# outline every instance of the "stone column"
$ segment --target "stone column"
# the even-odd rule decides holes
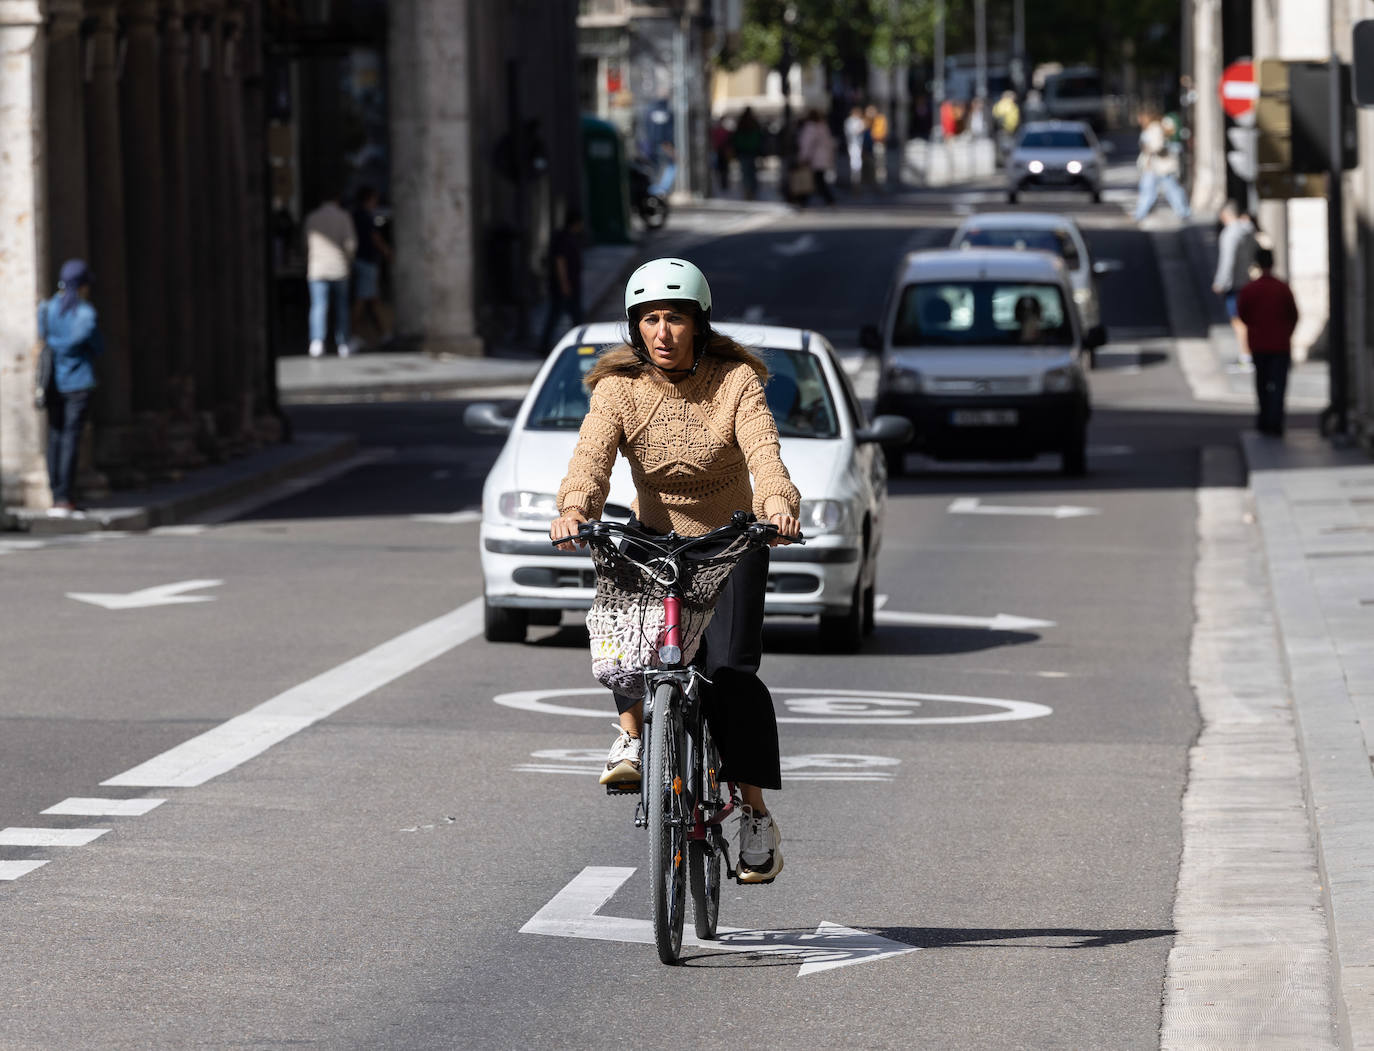
[[[81,0],[50,0],[46,62],[46,113],[48,155],[56,161],[46,165],[48,203],[49,243],[51,250],[50,272],[42,275],[41,287],[50,290],[55,288],[57,270],[63,261],[73,258],[89,259],[87,195],[87,173],[83,106],[83,47],[80,29],[83,14]]]
[[[196,262],[191,237],[190,193],[187,141],[189,136],[187,79],[191,53],[183,0],[161,0],[161,143],[163,178],[163,199],[159,227],[164,255],[163,305],[167,354],[169,408],[169,453],[173,466],[192,466],[200,459],[194,448],[195,389],[193,379],[195,342],[194,288],[193,271]]]
[[[32,406],[33,373],[37,347],[36,304],[47,286],[45,190],[45,47],[42,6],[35,0],[0,0],[0,510],[6,504],[45,506],[49,499],[43,455],[42,417]]]
[[[245,397],[245,363],[248,323],[245,298],[246,236],[244,215],[245,181],[241,50],[243,40],[244,0],[226,0],[221,22],[223,55],[221,76],[223,173],[221,184],[221,248],[224,266],[224,280],[221,292],[226,310],[228,346],[220,361],[219,384],[226,425],[238,442],[251,435],[251,408]]]
[[[187,35],[188,57],[185,82],[186,134],[180,145],[186,165],[187,211],[187,234],[190,250],[185,275],[190,284],[190,343],[181,350],[191,406],[199,421],[199,439],[207,443],[213,431],[213,418],[207,415],[213,407],[213,352],[216,319],[212,304],[214,284],[212,238],[212,212],[208,165],[210,136],[206,121],[206,83],[211,51],[206,17],[200,0],[185,0],[182,4]]]
[[[118,0],[87,0],[86,8],[90,30],[85,97],[86,136],[90,254],[94,280],[93,297],[107,349],[97,368],[100,382],[95,408],[97,465],[116,481],[137,481],[131,466],[137,451],[132,424],[132,348],[129,322],[124,185],[120,122],[117,48]]]
[[[266,135],[267,89],[264,57],[263,10],[260,4],[250,4],[246,9],[240,57],[242,71],[244,186],[243,211],[245,324],[243,354],[245,395],[253,418],[253,430],[260,440],[279,441],[282,426],[275,414],[275,382],[269,371],[276,367],[269,354],[268,283],[273,279],[269,256],[267,140]]]
[[[483,353],[475,325],[473,293],[474,242],[469,33],[470,0],[396,0],[390,5],[389,54],[391,89],[392,192],[396,230],[395,288],[397,332],[428,351],[473,355]]]
[[[227,226],[223,212],[223,186],[225,179],[222,22],[223,0],[202,0],[200,51],[201,133],[197,140],[202,152],[201,191],[198,207],[203,216],[203,240],[199,248],[206,263],[200,305],[207,320],[198,352],[197,391],[199,408],[210,415],[211,430],[218,442],[225,427],[219,410],[230,393],[223,388],[223,358],[232,351],[232,342],[227,330],[230,324],[229,304],[224,294],[227,270],[223,253]]]
[[[161,125],[159,40],[157,36],[158,0],[121,0],[120,9],[125,32],[120,94],[126,219],[128,240],[126,251],[132,348],[133,406],[150,441],[148,464],[165,463],[169,365],[166,340],[165,306],[166,294],[162,228],[162,213],[165,203]]]

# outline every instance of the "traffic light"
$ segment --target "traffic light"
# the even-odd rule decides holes
[[[1238,178],[1248,183],[1256,180],[1258,168],[1257,156],[1258,148],[1258,132],[1255,128],[1239,126],[1235,126],[1227,128],[1227,137],[1232,148],[1226,154],[1229,165]]]
[[[1288,62],[1289,94],[1291,113],[1291,172],[1296,173],[1326,173],[1330,168],[1331,155],[1330,132],[1330,62]],[[1351,95],[1349,67],[1343,64],[1340,69],[1341,85],[1341,169],[1353,169],[1358,163],[1358,142]]]

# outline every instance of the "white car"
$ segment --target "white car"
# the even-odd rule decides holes
[[[1120,270],[1122,264],[1113,260],[1095,261],[1077,223],[1070,217],[1049,213],[1023,212],[989,212],[970,216],[957,229],[951,241],[953,248],[998,247],[1045,251],[1062,259],[1073,287],[1073,298],[1081,319],[1085,344],[1089,352],[1089,366],[1095,366],[1095,350],[1108,340],[1102,321],[1099,275]]]
[[[807,544],[772,548],[765,613],[818,616],[821,632],[829,646],[844,651],[857,649],[864,634],[872,630],[877,562],[883,534],[887,471],[881,445],[901,443],[911,431],[905,419],[868,420],[826,337],[812,331],[780,327],[719,323],[712,326],[759,353],[771,369],[766,395],[779,426],[782,458],[803,497],[800,517]],[[529,623],[558,623],[562,610],[586,610],[594,597],[594,569],[586,552],[554,550],[547,535],[555,510],[555,494],[566,472],[589,401],[582,380],[601,352],[624,344],[624,324],[598,323],[571,329],[552,351],[513,418],[500,417],[493,403],[473,403],[464,414],[465,425],[480,433],[509,433],[507,440],[484,484],[480,539],[485,601],[485,635],[490,641],[522,641]],[[636,494],[627,462],[617,456],[603,517],[624,521]]]
[[[1023,125],[1008,156],[1006,168],[1008,201],[1015,204],[1020,193],[1033,189],[1067,190],[1072,189],[1086,190],[1094,203],[1100,202],[1102,180],[1105,169],[1105,153],[1091,127],[1083,121],[1033,121]]]
[[[861,344],[882,354],[876,410],[905,416],[915,427],[912,443],[886,446],[892,472],[900,472],[907,450],[946,460],[1030,459],[1047,452],[1060,453],[1065,474],[1080,475],[1086,471],[1087,426],[1091,411],[1081,325],[1063,260],[1045,253],[998,248],[972,248],[914,252],[905,257],[895,275],[879,325],[866,325],[859,335]]]

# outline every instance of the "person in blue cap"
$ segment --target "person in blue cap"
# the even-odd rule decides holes
[[[77,460],[81,436],[89,411],[91,397],[97,385],[93,360],[105,351],[95,308],[89,301],[91,274],[84,260],[72,259],[61,266],[57,294],[38,305],[38,328],[40,337],[51,349],[53,361],[52,378],[45,400],[48,426],[47,461],[52,499],[51,515],[62,518],[76,512],[73,494]]]

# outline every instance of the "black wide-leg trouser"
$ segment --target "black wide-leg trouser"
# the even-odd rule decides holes
[[[769,548],[750,551],[734,568],[721,592],[695,661],[711,683],[700,685],[707,720],[722,757],[721,780],[738,782],[773,790],[781,789],[778,729],[771,694],[757,674],[762,659],[762,632],[769,561]],[[615,693],[616,709],[623,714],[642,701],[642,697]]]

